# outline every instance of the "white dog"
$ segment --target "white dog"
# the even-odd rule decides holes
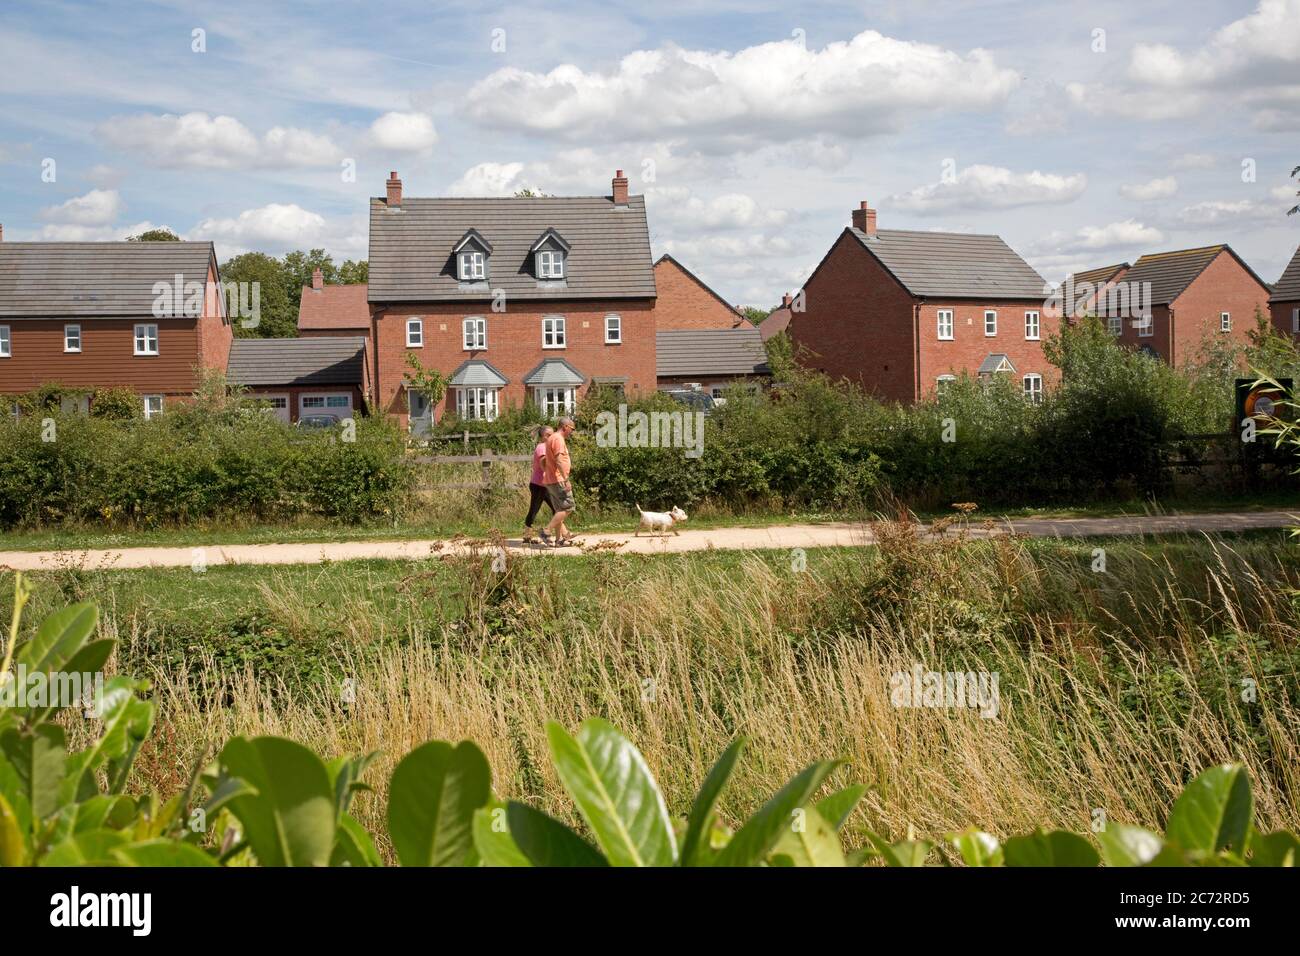
[[[670,530],[675,534],[680,534],[674,526],[679,522],[685,522],[689,517],[681,508],[674,506],[669,513],[643,511],[637,504],[636,507],[640,514],[640,523],[637,531],[633,536],[639,536],[642,531],[655,531],[665,534]]]

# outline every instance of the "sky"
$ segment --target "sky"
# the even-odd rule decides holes
[[[627,171],[632,193],[646,195],[654,256],[670,252],[733,303],[769,307],[806,280],[863,199],[878,209],[878,227],[999,234],[1047,279],[1156,252],[1227,242],[1268,282],[1275,281],[1300,242],[1300,216],[1286,216],[1300,186],[1289,174],[1300,162],[1300,0],[1249,2],[943,2],[919,0],[797,5],[750,0],[524,3],[337,0],[332,2],[6,0],[0,8],[0,219],[6,240],[110,240],[164,225],[186,238],[212,240],[222,261],[241,252],[324,247],[338,260],[367,257],[367,197],[382,195],[389,170],[399,171],[406,196],[508,195],[525,186],[553,195],[607,195],[615,168]]]

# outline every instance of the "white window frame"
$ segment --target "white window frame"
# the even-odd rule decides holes
[[[1293,334],[1300,333],[1300,307],[1292,308],[1291,323],[1291,330]]]
[[[461,419],[468,420],[495,421],[499,413],[499,388],[488,386],[474,386],[472,387],[457,387],[456,392],[456,402],[457,414]]]
[[[150,420],[154,417],[163,414],[164,404],[164,396],[160,394],[147,394],[142,396],[144,419]],[[156,399],[157,409],[152,409],[152,405]]]
[[[605,344],[622,344],[622,324],[621,315],[616,313],[610,313],[605,316],[604,321],[605,336],[604,340]]]
[[[534,402],[543,415],[549,418],[555,418],[574,413],[576,406],[576,386],[540,386],[534,388]]]
[[[467,250],[458,254],[458,278],[462,281],[483,281],[486,277],[486,256],[484,252],[476,250]]]
[[[64,347],[63,351],[66,353],[80,353],[82,350],[82,336],[80,324],[65,324],[64,329]],[[71,343],[74,338],[76,343],[74,347]]]
[[[996,310],[984,310],[984,335],[987,337],[996,337],[997,333],[997,324],[998,318]]]
[[[547,349],[563,349],[567,348],[566,321],[564,316],[554,315],[543,316],[542,325],[542,348]]]
[[[1139,317],[1137,327],[1139,337],[1152,337],[1154,333],[1154,319],[1152,315]]]
[[[12,345],[11,330],[10,326],[4,325],[0,327],[0,358],[12,358]]]
[[[1232,330],[1232,322],[1230,312],[1222,311],[1220,314],[1220,333],[1230,333]]]
[[[406,321],[406,348],[424,348],[423,333],[423,318],[408,318]]]
[[[1107,327],[1110,334],[1117,337],[1122,335],[1123,327],[1123,318],[1120,314],[1107,315]]]
[[[462,323],[462,337],[463,351],[478,351],[487,349],[487,338],[486,321],[485,317],[471,316],[464,319]]]
[[[941,341],[950,341],[954,339],[955,331],[955,310],[951,309],[939,309],[937,312],[937,338]],[[946,319],[946,335],[945,332],[945,317]]]
[[[134,325],[134,356],[156,356],[160,354],[159,331],[159,325],[150,323],[143,323]]]
[[[1025,398],[1033,404],[1039,404],[1043,399],[1043,385],[1042,376],[1037,373],[1028,373],[1022,377],[1022,387]]]
[[[1039,310],[1027,310],[1025,313],[1025,339],[1031,341],[1036,341],[1040,340],[1041,326],[1041,316]]]
[[[565,278],[565,257],[563,252],[555,250],[541,250],[536,253],[536,263],[537,275],[539,279],[552,279],[557,280]]]
[[[943,374],[936,377],[936,395],[942,395],[948,386],[956,382],[956,376],[952,374]]]

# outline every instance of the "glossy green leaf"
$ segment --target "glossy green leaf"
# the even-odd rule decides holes
[[[888,867],[924,867],[927,857],[935,845],[931,842],[922,840],[905,840],[891,843],[882,836],[868,829],[867,834],[875,855],[881,857]]]
[[[155,839],[113,848],[110,852],[111,857],[125,865],[144,867],[214,867],[219,865],[215,858],[198,847],[191,844],[169,839]]]
[[[243,779],[255,792],[238,795],[229,801],[229,810],[242,824],[244,837],[263,866],[322,866],[328,864],[334,841],[334,797],[327,770],[322,762],[312,751],[293,741],[275,737],[237,738],[229,741],[220,754],[221,767],[230,775]]]
[[[868,786],[859,784],[850,786],[834,792],[816,803],[815,808],[837,831],[841,829],[868,790]]]
[[[94,675],[100,673],[111,655],[116,642],[110,638],[86,643],[75,650],[63,665],[61,670],[48,678],[48,689],[43,704],[18,708],[18,712],[28,724],[46,720],[53,714],[68,707],[83,707],[87,703],[93,702],[93,695],[95,690]],[[73,684],[70,677],[79,674],[79,684]],[[71,692],[79,688],[79,694]],[[86,700],[89,693],[91,700]]]
[[[2,793],[0,793],[0,867],[16,867],[25,865],[27,854],[26,837],[18,816]]]
[[[1129,867],[1144,866],[1154,861],[1164,847],[1164,842],[1160,836],[1141,827],[1109,822],[1097,836],[1102,858],[1107,866],[1118,867]]]
[[[331,857],[330,866],[381,867],[383,863],[373,840],[368,832],[351,815],[345,814],[339,819],[336,834],[336,842]]]
[[[1250,842],[1251,854],[1249,861],[1250,866],[1283,867],[1300,867],[1300,841],[1295,834],[1285,830],[1281,830],[1266,834],[1261,834],[1252,831]]]
[[[544,813],[512,800],[507,806],[507,821],[510,834],[520,851],[535,867],[604,867],[609,865],[607,860],[593,847],[567,826]]]
[[[698,865],[707,848],[707,837],[716,818],[716,809],[721,793],[730,777],[745,745],[744,738],[736,738],[730,744],[710,770],[699,790],[690,812],[680,854],[680,864],[686,866]]]
[[[1003,849],[1005,863],[1009,867],[1095,867],[1099,865],[1100,858],[1095,848],[1084,838],[1076,834],[1062,830],[1045,831],[1041,828],[1031,834],[1009,838],[1005,843]]]
[[[533,865],[516,843],[509,830],[506,804],[494,799],[486,806],[475,811],[473,823],[473,837],[476,850],[482,865],[490,867],[528,867]]]
[[[79,649],[86,643],[97,626],[98,610],[92,603],[80,603],[58,611],[46,618],[32,639],[17,648],[14,658],[15,663],[24,665],[28,673],[64,670],[66,664]]]
[[[546,729],[549,747],[555,769],[612,866],[671,866],[677,861],[676,841],[664,799],[640,752],[606,720],[595,718],[582,722],[575,738],[556,722],[549,722]]]
[[[360,779],[377,755],[377,751],[362,756],[337,758],[326,763],[335,795],[336,813],[339,819],[349,812],[352,800],[356,793],[373,789]]]
[[[1002,866],[1004,862],[1003,851],[996,837],[988,833],[972,827],[962,831],[948,835],[949,841],[967,866],[976,867],[995,867]]]
[[[794,811],[808,803],[812,796],[825,780],[839,765],[839,761],[826,761],[812,764],[793,778],[758,810],[734,835],[713,861],[716,866],[755,866],[763,863],[790,823]]]
[[[97,866],[115,865],[118,861],[113,855],[113,851],[128,842],[126,836],[116,831],[101,829],[87,831],[72,836],[54,845],[38,862],[43,867]]]
[[[772,851],[772,856],[782,856],[790,859],[790,865],[801,867],[844,867],[846,863],[838,833],[833,823],[814,808],[797,808],[790,825],[784,829]]]
[[[469,864],[473,848],[472,825],[474,811],[486,804],[491,796],[490,769],[481,749],[467,740],[455,746],[441,741],[431,741],[411,751],[395,768],[390,783],[387,816],[390,839],[403,866],[457,866]]]
[[[60,805],[60,786],[64,776],[67,759],[64,743],[65,737],[63,729],[56,724],[43,724],[26,734],[13,726],[0,733],[0,750],[11,767],[16,771],[22,793],[35,820],[42,820],[56,812]]]
[[[1186,850],[1213,853],[1228,847],[1243,851],[1253,816],[1253,799],[1247,774],[1241,765],[1222,765],[1201,772],[1182,792],[1171,811],[1166,829],[1166,837]]]

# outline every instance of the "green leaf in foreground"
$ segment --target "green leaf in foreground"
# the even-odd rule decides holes
[[[1253,815],[1253,800],[1248,777],[1243,767],[1235,764],[1217,766],[1202,772],[1184,789],[1171,810],[1167,826],[1167,838],[1185,850],[1212,853],[1231,847],[1239,852],[1243,852]]]
[[[717,803],[745,745],[743,737],[732,741],[710,770],[699,790],[691,809],[681,850],[680,863],[685,866],[695,866],[708,842],[708,837],[715,819]]]
[[[473,850],[472,823],[474,811],[486,804],[491,794],[490,768],[481,750],[471,742],[464,741],[454,747],[443,741],[432,741],[414,749],[397,765],[391,777],[387,815],[390,837],[402,866],[455,866],[468,864]]]
[[[507,820],[510,833],[516,845],[534,867],[608,867],[608,861],[594,848],[571,829],[542,812],[512,800],[507,806]]]
[[[1164,843],[1160,836],[1140,827],[1114,823],[1108,823],[1104,830],[1097,834],[1102,858],[1107,866],[1118,867],[1129,867],[1144,866],[1156,859],[1164,847]]]
[[[490,867],[529,867],[533,865],[516,843],[509,830],[506,805],[494,799],[486,806],[475,811],[473,822],[473,836],[475,848],[482,865]]]
[[[1101,861],[1098,853],[1086,839],[1069,831],[1055,830],[1048,832],[1040,828],[1032,834],[1010,838],[1004,843],[1003,852],[1007,867],[1097,867]]]
[[[714,860],[715,866],[756,866],[763,862],[781,837],[784,829],[790,826],[794,811],[804,806],[829,775],[839,766],[840,761],[824,761],[810,765],[793,778],[758,810],[735,834]]]
[[[253,793],[243,792],[229,800],[229,810],[243,824],[245,837],[262,866],[323,866],[328,864],[334,842],[335,823],[333,790],[325,765],[312,751],[293,741],[275,737],[237,738],[229,740],[220,755],[220,763],[226,772],[243,780],[253,789]]]
[[[547,724],[547,736],[554,767],[612,866],[672,866],[677,858],[676,841],[664,799],[640,752],[608,722],[598,717],[583,721],[575,738],[554,721]]]

